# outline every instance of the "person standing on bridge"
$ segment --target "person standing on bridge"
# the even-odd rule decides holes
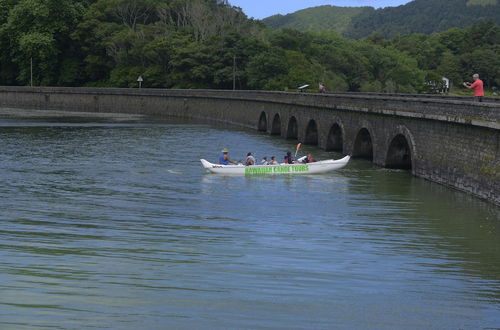
[[[474,96],[476,101],[481,102],[484,96],[483,80],[479,79],[479,74],[474,74],[473,77],[474,82],[472,84],[467,82],[462,83],[466,88],[473,89],[474,89]]]
[[[322,83],[320,83],[319,86],[319,93],[326,93],[327,90],[326,89],[325,85]]]

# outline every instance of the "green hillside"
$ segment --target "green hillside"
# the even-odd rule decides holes
[[[388,37],[397,34],[419,33],[430,34],[456,27],[462,28],[483,20],[490,20],[500,25],[500,6],[497,1],[485,0],[415,0],[403,6],[385,8],[376,10],[369,14],[359,15],[353,19],[351,26],[344,35],[351,38],[361,38],[376,32]]]
[[[265,24],[275,29],[288,28],[303,31],[312,31],[333,30],[343,34],[348,29],[351,24],[352,19],[366,11],[370,12],[374,10],[372,7],[342,7],[326,5],[301,10],[291,14],[283,15],[274,15],[263,20]]]
[[[309,8],[286,15],[277,15],[264,19],[263,22],[274,29],[289,28],[303,31],[308,30],[320,31],[327,30],[334,30],[349,38],[360,39],[374,33],[378,33],[388,37],[398,34],[423,33],[430,34],[456,27],[462,28],[480,21],[491,21],[500,25],[500,0],[415,0],[404,5],[379,9],[368,7],[346,7],[324,6]]]
[[[485,6],[496,5],[498,4],[498,0],[469,0],[467,3],[467,5],[472,6],[476,5]]]

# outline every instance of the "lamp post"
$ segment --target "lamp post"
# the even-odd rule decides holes
[[[142,86],[143,79],[142,76],[139,76],[137,80],[137,81],[140,89]]]
[[[236,90],[236,55],[233,55],[233,70],[232,74],[233,82],[233,90]]]
[[[30,86],[33,87],[33,57],[31,57],[30,60]]]

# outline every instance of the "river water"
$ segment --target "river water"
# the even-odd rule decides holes
[[[408,172],[378,168],[365,160],[353,160],[346,168],[330,174],[314,176],[228,177],[206,174],[199,163],[199,157],[215,161],[221,148],[228,147],[234,160],[252,150],[258,156],[282,156],[297,143],[247,130],[204,123],[105,118],[29,117],[15,118],[11,116],[0,119],[0,328],[114,328],[129,329],[200,328],[375,329],[500,329],[500,208],[466,194],[411,176]],[[323,152],[314,147],[304,147],[318,159],[339,158],[339,154]]]

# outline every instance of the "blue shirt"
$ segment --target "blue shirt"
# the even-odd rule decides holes
[[[228,165],[229,163],[229,161],[225,159],[224,158],[224,154],[222,153],[219,158],[219,164],[224,165]]]

